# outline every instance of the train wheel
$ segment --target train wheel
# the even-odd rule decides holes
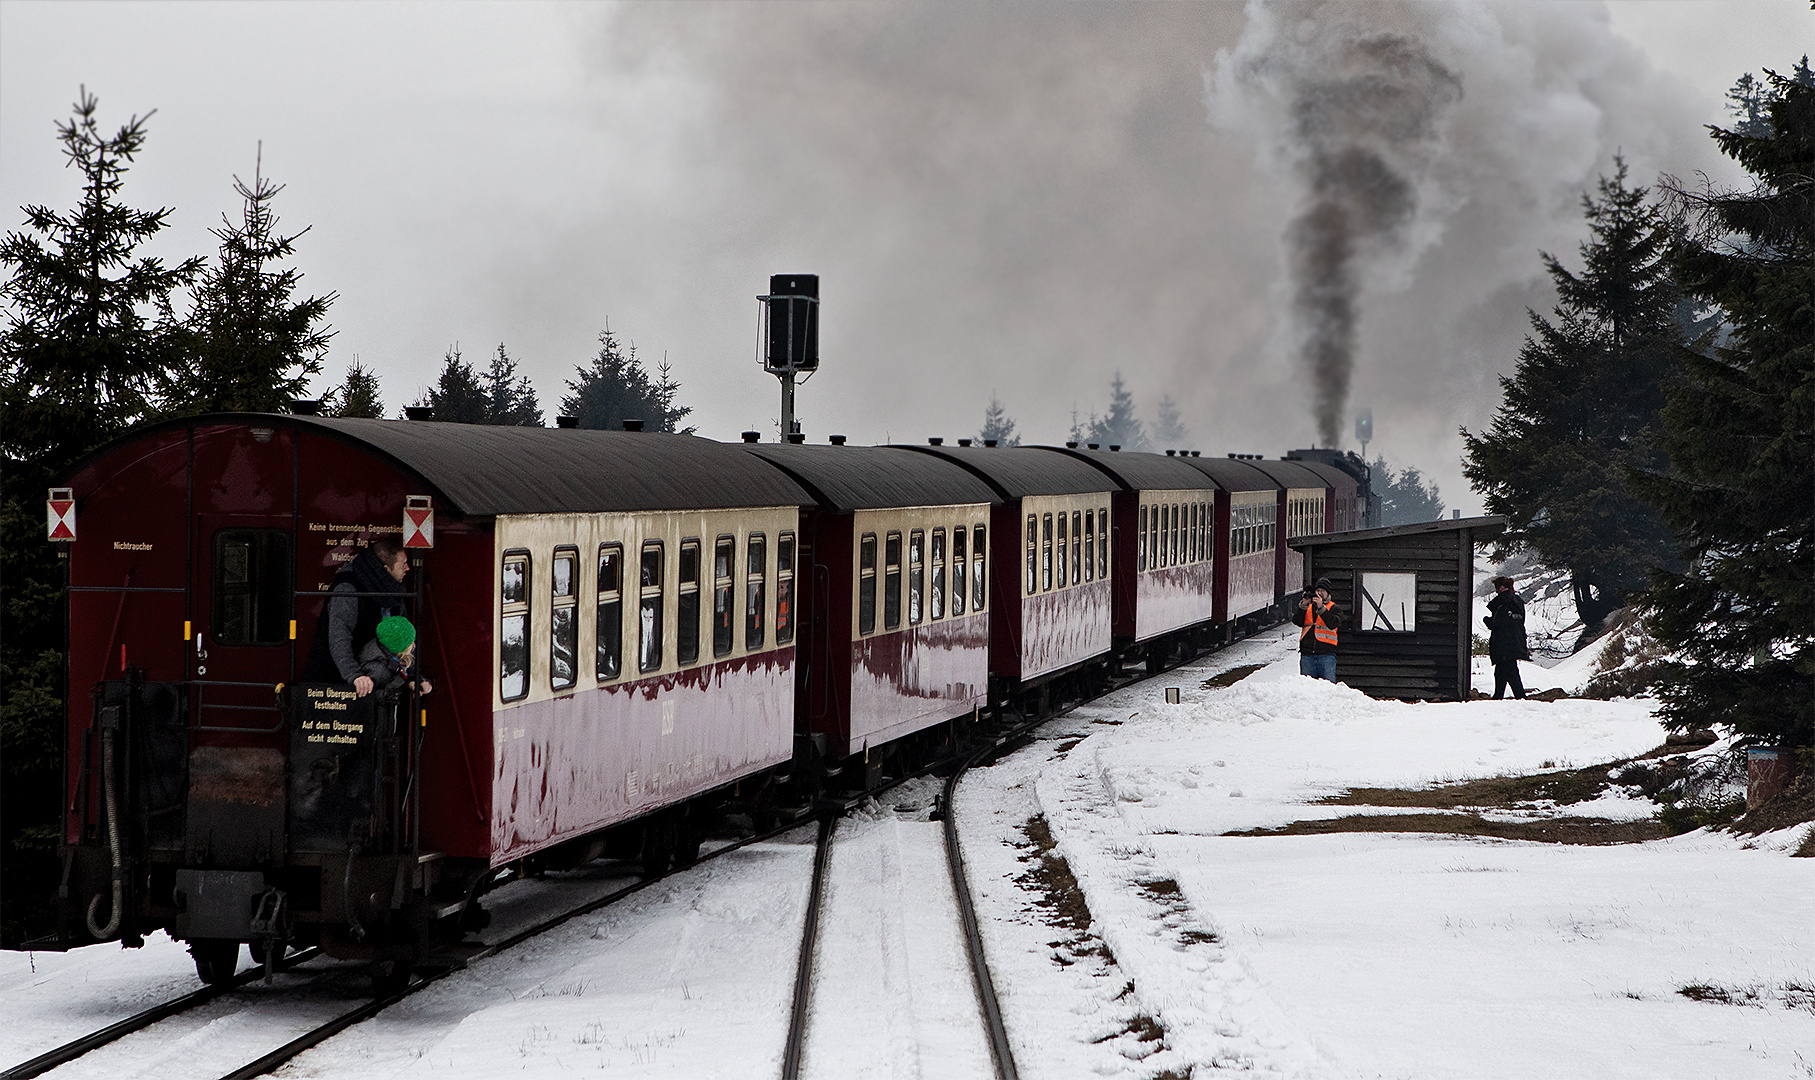
[[[674,828],[675,838],[673,865],[678,868],[690,867],[696,863],[698,859],[704,831],[696,819],[689,817],[676,823]]]
[[[195,963],[198,977],[207,985],[222,985],[231,981],[237,971],[240,945],[237,941],[214,939],[198,939],[190,942],[190,951]]]
[[[642,856],[643,870],[646,877],[656,877],[668,871],[674,861],[677,846],[676,825],[673,819],[664,814],[656,817],[645,824]]]
[[[373,962],[371,970],[372,987],[375,996],[381,998],[391,997],[401,992],[409,986],[413,965],[409,959],[386,959]]]

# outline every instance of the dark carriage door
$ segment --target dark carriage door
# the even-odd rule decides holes
[[[192,691],[190,697],[189,803],[186,852],[194,864],[224,866],[252,866],[281,860],[284,849],[286,720],[278,704],[277,687],[290,681],[302,659],[295,636],[295,538],[288,516],[200,515],[197,520],[189,666]]]

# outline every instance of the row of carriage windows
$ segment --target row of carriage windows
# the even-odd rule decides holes
[[[766,624],[768,591],[772,573],[777,598],[772,638],[778,646],[793,642],[795,623],[795,534],[783,531],[777,539],[775,561],[769,562],[766,534],[752,533],[745,538],[740,562],[736,536],[716,537],[710,567],[702,566],[702,541],[696,537],[681,540],[676,567],[676,625],[673,635],[664,632],[667,547],[662,540],[645,541],[637,551],[637,585],[629,587],[625,573],[626,545],[609,542],[598,547],[594,599],[595,637],[593,673],[596,683],[610,683],[624,674],[626,604],[635,615],[631,634],[637,673],[659,672],[670,646],[680,666],[698,664],[707,635],[714,659],[729,656],[736,648],[740,628],[744,650],[763,649],[770,634]],[[531,556],[519,550],[505,555],[501,577],[501,698],[509,702],[527,696],[530,682]],[[580,680],[578,548],[557,547],[551,561],[548,672],[551,691],[573,690]],[[710,586],[710,634],[702,634],[702,591]]]
[[[1288,499],[1288,537],[1294,537],[1319,534],[1325,532],[1325,499],[1321,497]]]
[[[984,611],[987,597],[986,560],[986,526],[978,524],[968,529],[962,526],[951,529],[949,536],[945,528],[909,531],[905,539],[901,531],[890,531],[882,536],[880,567],[878,561],[878,535],[864,532],[859,539],[857,598],[859,635],[873,634],[877,629],[878,577],[880,570],[882,627],[887,631],[897,630],[902,625],[904,576],[906,614],[909,625]]]
[[[1236,506],[1231,509],[1230,556],[1236,557],[1263,552],[1272,551],[1276,545],[1278,508],[1276,503],[1270,503]]]
[[[1139,570],[1147,570],[1206,561],[1212,557],[1211,508],[1209,502],[1141,506],[1138,511],[1137,532],[1140,540],[1138,558]]]
[[[1028,595],[1109,577],[1109,528],[1107,507],[1101,509],[1027,515],[1025,548],[1026,566],[1025,590]]]

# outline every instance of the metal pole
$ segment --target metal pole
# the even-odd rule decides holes
[[[789,370],[777,373],[781,386],[781,441],[785,444],[791,442],[791,435],[795,430],[795,391],[794,372]]]

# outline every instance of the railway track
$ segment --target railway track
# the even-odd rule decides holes
[[[952,805],[957,785],[968,769],[1024,746],[1040,726],[1100,697],[1200,658],[1205,652],[1192,651],[1173,662],[1138,675],[1114,677],[1107,687],[1047,715],[1024,719],[992,735],[976,747],[854,797],[822,803],[817,818],[819,831],[807,915],[800,948],[789,1028],[783,1061],[783,1080],[799,1080],[812,997],[812,974],[831,840],[837,818],[864,799],[873,798],[908,780],[947,770],[940,801],[945,851],[978,1007],[997,1079],[1017,1080],[1018,1074],[989,969],[965,869]],[[361,1003],[223,1076],[220,1080],[248,1080],[268,1074],[295,1057],[467,967],[637,893],[687,868],[678,868],[665,874],[638,880],[542,920],[420,975],[400,991]],[[264,976],[263,967],[238,973],[230,983],[203,988],[145,1010],[0,1072],[0,1080],[28,1080],[75,1060],[93,1050],[212,1001]],[[805,822],[797,819],[700,854],[700,863],[801,828]],[[320,950],[307,948],[278,962],[278,970],[289,970],[315,957]]]

